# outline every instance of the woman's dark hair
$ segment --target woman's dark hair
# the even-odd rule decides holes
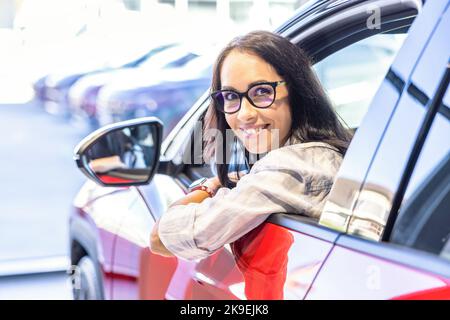
[[[311,66],[311,61],[301,49],[287,39],[267,31],[255,31],[234,39],[220,52],[213,69],[211,92],[221,89],[220,73],[223,62],[229,53],[233,50],[255,54],[270,64],[283,79],[287,82],[288,96],[292,117],[291,131],[290,135],[303,142],[319,141],[327,143],[338,150],[344,156],[352,136],[349,130],[344,127],[339,120],[324,90]],[[217,110],[212,99],[204,118],[204,133],[208,135],[208,129],[216,129],[220,131],[224,141],[226,136],[226,130],[230,128],[225,119],[225,115]],[[231,187],[235,185],[228,177],[228,161],[219,161],[216,165],[217,174],[223,186]],[[205,136],[205,159],[214,156],[216,142],[214,135]],[[233,146],[228,143],[222,143],[222,155],[228,155]]]

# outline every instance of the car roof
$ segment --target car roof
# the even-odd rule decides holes
[[[310,0],[298,8],[294,13],[292,17],[287,20],[275,30],[277,33],[281,33],[300,20],[305,21],[309,21],[313,19],[317,19],[318,16],[322,16],[325,17],[352,5],[366,1],[367,0]]]
[[[345,9],[363,3],[369,7],[372,2],[379,2],[374,0],[310,0],[298,8],[291,17],[274,30],[277,33],[282,34],[294,25],[300,22],[302,26],[296,26],[297,29],[302,29],[307,27],[312,22],[317,23],[317,22]],[[426,2],[423,0],[417,0],[423,3]]]

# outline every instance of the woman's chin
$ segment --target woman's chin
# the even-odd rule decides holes
[[[247,151],[253,154],[261,154],[269,152],[272,148],[270,143],[266,143],[265,141],[251,140],[247,140],[243,142]]]
[[[245,147],[247,151],[253,154],[260,154],[269,152],[273,147],[273,143],[272,145],[271,140],[272,136],[265,132],[264,133],[260,133],[256,135],[242,135],[242,134],[238,136],[241,141]]]

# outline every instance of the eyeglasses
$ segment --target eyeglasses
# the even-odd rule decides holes
[[[276,87],[287,83],[284,81],[277,81],[275,82],[265,82],[257,83],[249,87],[246,92],[238,92],[234,90],[219,90],[212,93],[211,98],[213,99],[218,110],[227,114],[232,114],[237,112],[241,109],[242,98],[246,97],[249,102],[256,108],[268,108],[274,103],[276,96]]]

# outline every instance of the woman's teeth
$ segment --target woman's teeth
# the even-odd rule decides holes
[[[260,128],[256,129],[244,129],[244,132],[247,134],[254,134],[259,133],[262,129],[263,128]]]
[[[267,125],[257,128],[254,128],[242,129],[243,132],[248,135],[258,134],[259,133],[263,130],[267,128]]]

